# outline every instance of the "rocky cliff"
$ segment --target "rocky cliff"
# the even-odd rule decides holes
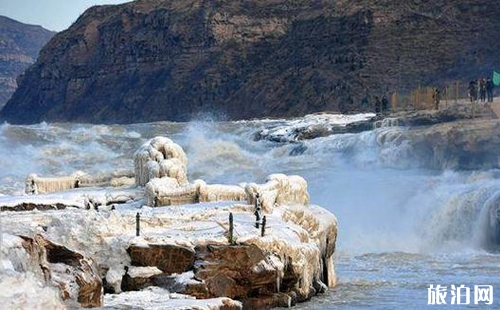
[[[121,123],[166,120],[188,120],[206,112],[231,119],[240,119],[269,116],[285,117],[326,110],[343,111],[367,109],[366,99],[395,88],[405,91],[420,84],[438,84],[451,79],[467,80],[480,74],[488,74],[500,61],[500,9],[495,0],[435,0],[393,1],[387,0],[291,1],[248,1],[240,2],[188,0],[140,0],[116,6],[102,6],[90,8],[68,30],[58,34],[43,50],[38,60],[20,80],[20,86],[8,104],[1,112],[0,117],[14,123],[31,123],[43,121],[117,122]]]
[[[2,108],[14,92],[17,86],[16,77],[36,61],[38,54],[41,49],[55,33],[38,26],[28,25],[24,24],[0,15],[0,109]]]

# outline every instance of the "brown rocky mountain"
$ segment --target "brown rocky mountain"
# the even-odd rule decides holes
[[[24,24],[0,15],[0,109],[2,108],[14,92],[17,86],[16,81],[16,77],[20,74],[36,61],[38,54],[41,49],[55,33],[38,26]]]
[[[56,35],[42,51],[37,61],[20,79],[19,88],[1,113],[0,117],[14,123],[31,123],[43,121],[116,122],[121,123],[166,120],[187,120],[206,112],[232,119],[297,116],[316,111],[347,111],[367,109],[362,100],[395,88],[406,91],[418,85],[437,85],[455,79],[464,81],[491,72],[500,62],[500,6],[496,0],[350,0],[286,1],[282,0],[216,1],[192,0],[140,0],[116,6],[101,6],[90,8],[67,30]]]

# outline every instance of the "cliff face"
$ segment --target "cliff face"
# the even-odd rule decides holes
[[[0,15],[0,108],[2,108],[14,92],[17,86],[16,77],[36,61],[40,50],[55,33],[38,26],[27,25]]]
[[[20,86],[8,104],[1,112],[0,117],[14,123],[30,123],[47,121],[116,122],[122,123],[167,120],[188,120],[204,112],[233,119],[260,117],[286,117],[327,110],[346,111],[363,109],[362,100],[398,87],[403,91],[421,84],[441,83],[448,79],[468,80],[481,74],[488,74],[500,61],[500,9],[495,0],[413,1],[366,0],[314,1],[247,1],[241,2],[186,0],[141,0],[117,6],[90,7],[68,30],[58,34],[42,51],[38,60],[20,80]]]

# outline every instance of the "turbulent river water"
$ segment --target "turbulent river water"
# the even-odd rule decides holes
[[[310,140],[303,143],[297,153],[297,143],[282,144],[266,141],[254,141],[254,135],[258,130],[286,123],[282,121],[263,120],[244,122],[209,122],[171,123],[167,122],[127,125],[41,124],[29,126],[16,126],[5,124],[0,126],[0,195],[22,195],[26,175],[33,172],[42,176],[65,175],[81,170],[90,173],[133,167],[133,152],[146,140],[159,135],[168,136],[184,148],[189,158],[188,170],[190,179],[202,178],[208,182],[232,184],[249,181],[264,182],[266,176],[272,173],[300,174],[308,181],[312,203],[322,206],[335,214],[339,221],[339,233],[336,259],[338,286],[326,294],[298,306],[299,309],[326,309],[371,307],[385,309],[419,309],[428,306],[428,288],[430,284],[447,286],[446,303],[451,303],[450,285],[465,285],[473,289],[474,285],[493,285],[495,295],[500,287],[500,256],[484,249],[491,205],[500,196],[500,171],[493,170],[475,171],[438,171],[421,169],[411,163],[399,164],[407,160],[397,148],[380,150],[377,143],[377,137],[383,129],[354,134],[343,134]],[[498,305],[496,298],[493,305]]]

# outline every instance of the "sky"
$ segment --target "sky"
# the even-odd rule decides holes
[[[27,24],[40,25],[47,29],[55,31],[61,31],[68,28],[86,9],[94,5],[111,4],[117,4],[131,1],[129,0],[0,0],[0,14]]]

